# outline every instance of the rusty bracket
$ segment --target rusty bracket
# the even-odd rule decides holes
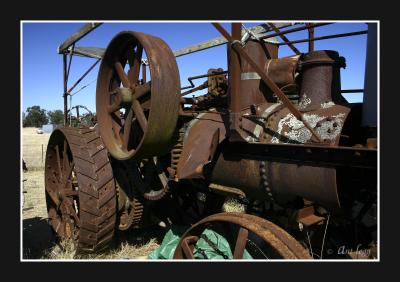
[[[242,48],[242,45],[238,41],[234,41],[227,31],[218,23],[212,23],[217,30],[229,41],[233,49],[237,52],[251,65],[261,78],[264,82],[275,94],[296,118],[301,121],[317,140],[320,144],[322,142],[321,139],[304,118],[302,114],[290,101],[281,90],[273,81],[268,75],[264,73],[262,69],[258,66],[256,62],[254,62]]]

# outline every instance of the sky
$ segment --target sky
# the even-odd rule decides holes
[[[80,22],[69,23],[51,22],[23,22],[22,30],[22,111],[26,111],[27,107],[38,105],[47,110],[63,109],[63,64],[62,55],[57,53],[57,47],[86,23]],[[152,23],[136,22],[112,23],[108,22],[100,26],[76,43],[76,46],[106,47],[110,41],[118,32],[126,30],[138,31],[157,36],[164,40],[173,51],[185,47],[203,42],[222,35],[208,22]],[[336,50],[342,56],[346,58],[347,69],[341,69],[341,77],[342,89],[364,89],[364,81],[367,35],[359,35],[357,36],[315,41],[315,50]],[[191,76],[205,74],[209,68],[220,68],[227,69],[226,52],[226,44],[218,47],[176,58],[178,65],[182,87],[189,85],[187,78]],[[95,104],[96,82],[99,63],[71,93],[77,92],[82,86],[89,85],[72,97],[72,105],[84,105],[95,113]],[[346,23],[342,22],[315,28],[315,37],[339,33],[343,33],[364,30],[368,28],[366,23]],[[74,56],[72,61],[68,89],[94,63],[95,59]],[[308,38],[307,31],[303,31],[285,35],[292,40]],[[362,93],[344,95],[349,102],[362,102]],[[286,46],[279,46],[279,57],[290,56],[294,53]],[[308,43],[295,44],[301,52],[308,52]],[[243,22],[247,28],[262,23],[252,22]],[[230,23],[223,23],[224,27],[230,32]],[[204,80],[194,80],[195,85],[201,84]]]

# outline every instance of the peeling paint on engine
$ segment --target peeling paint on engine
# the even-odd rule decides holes
[[[307,96],[305,92],[301,97],[301,99],[298,104],[299,109],[305,109],[310,103],[311,105],[311,99],[308,97]]]
[[[323,109],[329,108],[335,105],[335,103],[331,101],[327,102],[321,104],[321,108],[325,108]]]
[[[319,116],[315,114],[304,114],[303,117],[306,122],[313,128],[314,128],[319,136],[324,140],[333,140],[340,134],[343,124],[344,113],[340,113],[329,118],[323,116]],[[279,137],[283,135],[293,141],[304,143],[310,140],[313,134],[305,127],[303,122],[298,120],[293,114],[289,113],[283,118],[279,121],[278,125],[277,134],[274,135],[271,141],[273,143],[280,143]],[[289,131],[283,132],[284,128]]]

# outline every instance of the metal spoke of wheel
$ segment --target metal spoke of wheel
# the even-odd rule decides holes
[[[130,65],[130,68],[128,72],[128,78],[132,86],[138,82],[140,68],[142,55],[143,49],[143,47],[139,44],[136,51],[132,55],[132,52],[129,52],[128,56],[128,60]]]
[[[64,140],[63,147],[63,169],[65,169],[69,163],[68,160],[68,156],[67,152],[68,148],[66,140]]]
[[[114,122],[115,121],[121,128],[122,126],[122,122],[120,118],[120,117],[117,116],[115,112],[114,112],[110,113],[110,114]]]
[[[236,259],[242,259],[246,245],[248,236],[248,230],[242,227],[241,227],[238,233],[238,237],[237,238],[235,247],[234,252],[233,258]]]
[[[63,187],[63,189],[66,189],[69,179],[70,180],[73,170],[75,166],[75,164],[76,163],[72,162],[69,168],[67,175],[66,175]]]
[[[125,72],[123,67],[121,63],[119,61],[114,64],[114,66],[116,71],[124,87],[128,88],[130,87],[130,83],[128,77]]]
[[[50,198],[58,208],[58,205],[59,207],[60,201],[55,191],[54,192],[51,188],[50,189],[47,185],[46,188],[45,188]]]
[[[129,140],[132,123],[133,115],[133,109],[129,109],[129,112],[125,121],[123,133],[123,140],[122,146],[123,150],[127,151]]]
[[[57,144],[55,147],[56,152],[57,162],[59,174],[59,182],[62,183],[63,178],[61,164],[60,159],[59,148]]]
[[[138,100],[133,100],[132,103],[132,108],[142,129],[144,133],[147,129],[147,120],[142,108]]]
[[[135,91],[133,96],[132,99],[138,99],[142,97],[151,93],[151,83],[150,81],[146,83],[135,88],[134,91]]]
[[[80,220],[78,216],[72,203],[69,202],[68,205],[68,210],[72,215],[75,220],[78,227],[80,227]]]
[[[114,103],[108,106],[108,111],[110,114],[115,112],[121,109],[121,107],[120,102],[114,102]]]

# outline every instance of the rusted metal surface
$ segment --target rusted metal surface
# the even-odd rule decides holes
[[[241,159],[233,160],[231,159],[223,153],[218,155],[218,159],[212,164],[212,168],[208,166],[206,173],[211,182],[214,183],[225,186],[234,187],[243,191],[249,199],[255,199],[266,200],[268,197],[267,191],[263,189],[259,167],[260,166],[259,161],[253,160]]]
[[[116,198],[113,174],[106,150],[100,138],[95,131],[85,128],[76,128],[66,127],[54,131],[51,136],[46,153],[45,174],[45,186],[47,206],[50,223],[55,232],[62,238],[71,239],[76,245],[76,251],[92,251],[104,247],[113,237],[116,218]]]
[[[302,76],[302,80],[300,94],[300,101],[299,106],[302,111],[308,111],[320,108],[325,108],[337,104],[347,105],[348,104],[341,94],[340,72],[340,68],[345,67],[345,61],[343,57],[340,57],[338,53],[334,51],[315,51],[305,54],[302,58],[299,67],[301,68]]]
[[[240,61],[240,70],[241,74],[240,93],[247,93],[244,95],[240,95],[239,104],[240,111],[242,110],[250,105],[255,104],[259,104],[266,101],[272,96],[271,92],[261,80],[260,76],[256,72],[254,68],[245,60],[241,58]],[[258,62],[260,65],[267,66],[268,62],[276,60],[277,56],[277,47],[265,44],[265,46],[268,50],[272,58],[273,59],[269,60],[260,42],[252,40],[248,40],[243,48],[243,50],[249,54],[253,60]],[[269,71],[268,74],[272,74]]]
[[[190,123],[183,138],[183,150],[180,156],[180,160],[177,166],[177,179],[200,178],[204,178],[203,171],[204,165],[211,162],[217,147],[225,138],[226,131],[223,117],[217,113],[206,113],[204,114],[200,114],[194,119]]]
[[[297,68],[299,62],[300,56],[289,56],[291,57],[276,58],[268,60],[264,63],[264,71],[276,84],[285,94],[289,92],[296,91],[297,87],[297,83],[296,78],[299,73]]]
[[[314,225],[319,225],[323,223],[324,221],[324,217],[319,216],[315,215],[315,209],[313,205],[312,205],[304,207],[296,212],[296,220],[297,222],[302,224],[304,227],[308,228]]]
[[[166,153],[170,146],[170,140],[176,125],[180,103],[179,88],[180,90],[179,74],[175,59],[169,47],[159,38],[136,32],[123,32],[114,37],[108,47],[99,70],[96,98],[96,106],[100,131],[103,139],[111,155],[120,160],[124,160],[134,157],[138,159]],[[141,56],[143,51],[148,55],[151,80],[142,85],[138,85]],[[123,84],[123,89],[128,95],[131,101],[123,103],[122,98],[115,90],[121,89],[118,84],[121,80]],[[124,121],[118,120],[120,118],[116,114],[121,108],[125,109]],[[127,74],[124,73],[123,66],[128,58],[130,69]],[[137,52],[133,51],[136,46]]]
[[[291,235],[271,222],[253,215],[237,213],[221,213],[212,215],[202,220],[195,224],[183,234],[176,248],[174,255],[174,259],[194,259],[193,250],[195,244],[200,237],[205,228],[213,229],[217,224],[223,225],[217,230],[225,230],[224,235],[232,247],[233,259],[242,259],[245,248],[257,259],[311,259],[308,251],[301,246]],[[250,249],[255,246],[257,246],[258,253],[254,255]]]
[[[340,206],[337,189],[336,172],[335,168],[329,168],[306,166],[299,166],[295,164],[275,163],[271,161],[268,165],[269,180],[275,199],[279,202],[284,203],[292,200],[297,196],[314,201],[330,210],[338,210]]]

